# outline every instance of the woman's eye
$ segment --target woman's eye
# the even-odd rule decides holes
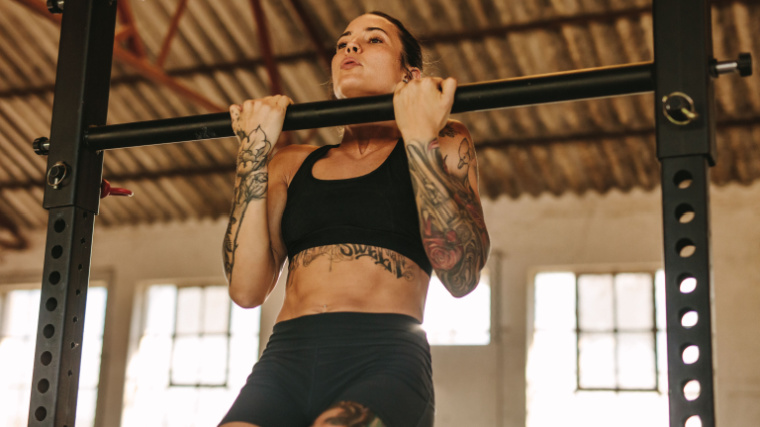
[[[338,43],[336,49],[339,50],[345,48],[347,44],[344,42],[340,42],[342,43]]]
[[[371,38],[370,39],[370,43],[381,43],[383,42],[381,38],[377,37],[373,37]]]

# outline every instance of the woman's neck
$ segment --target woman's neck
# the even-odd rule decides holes
[[[401,134],[395,122],[387,122],[348,126],[345,128],[341,146],[352,151],[357,150],[359,155],[374,151],[391,142],[395,143],[401,136]]]

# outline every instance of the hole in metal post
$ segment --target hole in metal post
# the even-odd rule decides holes
[[[686,294],[693,292],[696,288],[697,284],[697,280],[689,273],[685,273],[679,277],[679,287],[681,293]]]
[[[50,338],[54,335],[55,329],[53,325],[51,324],[47,324],[43,329],[43,335],[47,338],[49,339]]]
[[[76,317],[75,315],[72,320],[73,320],[73,323],[77,323],[78,319],[77,315]]]
[[[59,283],[61,276],[59,272],[58,271],[54,271],[52,272],[51,272],[48,279],[50,284],[55,285]]]
[[[58,245],[57,245],[53,247],[51,251],[51,254],[54,259],[58,259],[63,254],[63,250],[62,246]]]
[[[692,182],[693,182],[693,178],[690,172],[685,170],[681,170],[676,173],[673,180],[674,184],[680,189],[685,189],[691,186]]]
[[[41,354],[40,360],[43,365],[43,366],[47,366],[51,363],[52,359],[52,355],[50,352],[46,351]]]
[[[57,308],[57,300],[54,298],[49,298],[46,302],[46,306],[47,310],[52,312],[53,311]]]
[[[676,218],[680,223],[685,224],[690,222],[694,219],[695,215],[694,208],[690,205],[685,203],[679,205],[676,209]]]
[[[687,309],[681,313],[681,324],[683,328],[689,329],[695,326],[698,322],[698,314],[696,310]]]
[[[59,219],[55,221],[54,226],[54,230],[59,233],[65,230],[66,226],[66,224],[65,220],[61,219]]]
[[[683,258],[687,258],[693,255],[696,251],[696,247],[692,241],[687,238],[683,238],[677,242],[676,246],[676,250],[679,255]]]
[[[35,417],[37,421],[42,421],[46,418],[47,412],[45,408],[43,407],[38,407],[35,411]]]
[[[39,381],[37,385],[37,388],[40,393],[44,393],[48,391],[49,387],[49,382],[45,379],[43,379]]]
[[[697,415],[696,415],[689,417],[684,423],[684,427],[702,427],[702,423],[701,418]]]
[[[689,401],[693,401],[699,398],[701,391],[701,386],[698,380],[691,380],[684,384],[682,391],[685,399]]]
[[[699,347],[695,345],[690,344],[685,347],[682,352],[682,359],[685,364],[692,364],[696,363],[699,359]]]

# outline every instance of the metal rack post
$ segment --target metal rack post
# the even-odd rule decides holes
[[[709,165],[715,161],[715,126],[712,78],[710,74],[712,51],[710,4],[709,0],[659,0],[654,2],[655,96],[657,151],[661,164],[665,278],[666,284],[667,348],[669,393],[670,427],[694,426],[715,427],[711,323],[711,278],[709,212]]]
[[[40,306],[28,426],[74,427],[76,411],[86,298],[88,287],[94,216],[98,213],[103,154],[84,149],[83,132],[89,125],[101,125],[106,122],[116,10],[115,1],[95,0],[67,0],[61,29],[45,193],[43,205],[49,212]]]

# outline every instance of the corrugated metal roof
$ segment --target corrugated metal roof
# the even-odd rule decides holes
[[[649,0],[464,0],[382,1],[263,0],[262,4],[271,41],[271,48],[284,91],[298,103],[329,99],[329,73],[323,59],[331,54],[335,38],[351,18],[377,8],[399,18],[423,41],[427,51],[427,73],[458,78],[460,84],[653,60],[652,14]],[[112,124],[201,114],[225,109],[231,103],[270,94],[270,84],[250,0],[135,0],[119,2],[118,53],[114,58],[108,122]],[[659,181],[659,164],[655,155],[653,98],[651,94],[463,114],[458,118],[468,124],[478,148],[482,193],[487,197],[596,192],[604,193],[612,189],[655,188]],[[44,228],[48,214],[41,208],[45,159],[34,154],[30,144],[35,138],[49,135],[59,32],[57,17],[46,14],[42,0],[13,0],[0,3],[0,209],[0,220],[24,229]],[[130,188],[138,195],[130,199],[112,197],[104,200],[98,224],[108,226],[228,215],[237,141],[228,139],[107,151],[103,174],[114,186]],[[760,79],[726,75],[716,81],[719,163],[711,170],[714,183],[753,183],[760,175]],[[745,0],[715,1],[712,15],[715,58],[732,60],[745,51],[760,59],[760,2]],[[338,142],[338,132],[331,128],[293,132],[293,142],[321,145]],[[176,16],[179,24],[169,44],[166,37]],[[154,77],[163,72],[167,80]]]

